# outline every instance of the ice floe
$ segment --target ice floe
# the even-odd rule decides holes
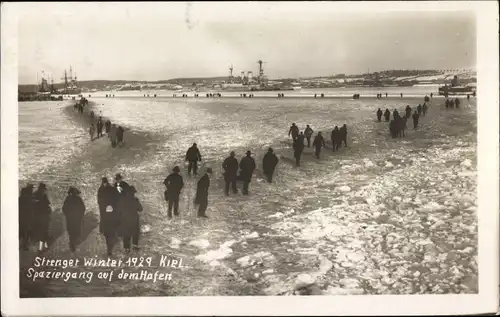
[[[201,249],[205,249],[209,247],[210,246],[210,242],[208,240],[204,239],[200,239],[198,240],[194,240],[189,243],[189,245],[194,246]]]

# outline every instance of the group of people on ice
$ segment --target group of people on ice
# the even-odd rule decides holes
[[[445,103],[445,107],[448,108],[459,108],[460,104],[460,100],[457,98],[453,99],[455,100],[450,99],[446,99]],[[467,95],[468,99],[470,98],[469,95]]]
[[[308,124],[304,130],[299,132],[298,126],[294,123],[291,124],[288,135],[292,137],[293,143],[294,157],[296,161],[296,166],[300,166],[300,161],[302,153],[305,147],[305,141],[307,141],[307,147],[311,147],[311,139],[314,131]],[[339,151],[343,143],[347,148],[347,125],[345,124],[341,127],[335,126],[330,135],[330,139],[332,143],[332,151]],[[315,156],[319,159],[322,148],[326,146],[324,136],[323,138],[322,132],[318,132],[313,140],[312,145],[315,149]]]
[[[102,178],[101,184],[97,192],[97,200],[100,218],[99,231],[105,237],[108,255],[111,255],[117,237],[121,237],[123,241],[123,246],[127,254],[131,249],[131,242],[134,249],[138,249],[140,229],[139,220],[139,214],[143,209],[139,199],[135,197],[136,189],[124,181],[119,173],[115,177],[115,182],[112,186],[106,177]],[[28,250],[31,243],[38,243],[38,251],[41,252],[47,249],[50,237],[49,226],[51,219],[52,207],[47,195],[47,188],[44,183],[40,183],[37,190],[33,193],[33,185],[29,184],[21,190],[19,201],[19,232],[22,249]],[[66,220],[66,229],[69,239],[69,248],[71,252],[75,252],[80,239],[84,220],[84,216],[87,210],[79,189],[71,186],[61,208]]]
[[[238,194],[237,181],[243,181],[242,195],[249,195],[249,185],[256,167],[255,161],[252,155],[251,151],[247,151],[245,156],[238,162],[234,150],[222,163],[224,182],[225,180],[224,193],[228,197],[230,188],[234,194]],[[181,192],[185,185],[183,178],[180,174],[180,168],[176,165],[165,179],[163,183],[166,188],[164,192],[164,198],[168,203],[168,218],[179,215],[179,204]],[[208,190],[210,186],[210,177],[212,174],[212,169],[207,167],[204,174],[197,183],[196,194],[194,198],[194,204],[198,206],[197,217],[208,218],[206,212],[208,205]],[[188,175],[198,176],[198,164],[202,159],[201,154],[195,142],[187,151],[185,157],[185,161],[188,162]],[[263,156],[263,172],[268,182],[271,183],[275,169],[279,161],[278,157],[274,153],[272,148],[269,148],[267,153]]]
[[[407,123],[407,120],[411,117],[413,121],[413,125],[414,129],[418,128],[419,119],[421,115],[426,116],[428,109],[427,101],[425,101],[423,105],[419,104],[416,109],[412,115],[412,109],[408,104],[405,109],[405,113],[402,117],[399,113],[396,108],[393,112],[393,120],[390,120],[391,112],[387,108],[384,113],[379,107],[376,113],[378,122],[381,122],[382,116],[384,116],[386,122],[389,122],[389,132],[393,138],[400,137],[404,137]]]
[[[88,105],[88,100],[86,98],[82,97],[79,101],[74,104],[73,108],[79,112],[79,113],[83,114],[84,107]]]
[[[108,119],[104,122],[102,116],[97,117],[93,111],[90,111],[90,117],[91,123],[88,131],[91,142],[104,136],[104,133],[107,134],[113,148],[117,147],[123,143],[125,130],[122,126],[114,124]],[[78,110],[78,112],[83,113],[83,106],[88,105],[88,101],[83,97],[79,102],[75,103],[74,108]]]

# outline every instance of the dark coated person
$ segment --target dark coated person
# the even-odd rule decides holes
[[[418,112],[416,111],[415,111],[412,117],[413,121],[414,130],[415,129],[418,127],[418,121],[420,116]]]
[[[423,116],[425,116],[428,110],[428,108],[427,103],[424,103],[422,107],[422,112]]]
[[[103,126],[102,117],[99,117],[99,118],[97,122],[97,138],[98,138],[102,137],[103,133],[102,130],[103,132]]]
[[[83,201],[80,195],[80,191],[74,187],[69,187],[68,194],[64,202],[62,207],[62,211],[65,216],[66,220],[66,228],[68,233],[69,239],[69,245],[71,252],[75,252],[77,243],[80,237],[84,214],[86,209]]]
[[[272,148],[269,148],[266,154],[264,155],[263,160],[263,170],[264,174],[266,177],[268,182],[271,183],[275,169],[279,161],[278,157],[275,155]]]
[[[136,190],[134,186],[130,186],[125,189],[124,194],[118,201],[118,209],[120,212],[120,216],[118,232],[123,240],[123,247],[126,253],[129,253],[131,248],[131,241],[134,250],[139,250],[139,239],[140,231],[139,212],[143,212],[143,208],[138,198],[135,196]]]
[[[319,160],[320,156],[321,149],[324,145],[325,147],[325,142],[321,132],[318,132],[313,142],[313,146],[315,149],[315,155]]]
[[[390,109],[386,109],[384,113],[385,121],[389,121],[390,120],[390,116],[391,114],[389,110]]]
[[[34,209],[33,184],[28,184],[23,188],[21,189],[19,199],[19,235],[20,245],[24,250],[28,250],[29,244],[31,237],[31,227],[33,223]]]
[[[243,181],[243,185],[242,194],[244,195],[248,195],[249,193],[249,184],[251,181],[252,175],[256,167],[256,165],[255,161],[253,157],[251,157],[251,151],[247,151],[246,156],[242,158],[239,165],[240,169],[240,175]]]
[[[341,138],[340,137],[340,132],[338,126],[335,126],[331,133],[332,149],[333,152],[340,149]]]
[[[106,177],[102,177],[100,186],[97,193],[97,199],[99,210],[100,220],[100,233],[104,233],[103,230],[103,225],[102,220],[103,216],[106,212],[106,208],[109,206],[116,207],[117,192],[115,188],[113,188]]]
[[[43,251],[44,248],[48,248],[49,232],[49,227],[52,210],[50,202],[47,195],[47,188],[44,183],[40,183],[37,189],[34,194],[34,205],[35,203],[33,222],[33,240],[39,242],[39,251]]]
[[[411,108],[408,104],[407,107],[405,109],[405,114],[406,118],[410,118],[411,116],[412,109]]]
[[[123,180],[122,174],[118,173],[115,175],[115,180],[114,187],[118,194],[122,194],[124,189],[130,186],[129,185],[129,184]]]
[[[179,205],[180,193],[184,186],[183,178],[180,174],[180,169],[177,165],[173,169],[171,174],[167,176],[163,183],[166,187],[167,192],[166,196],[168,199],[168,218],[172,218],[172,209],[175,216],[179,216]]]
[[[296,166],[299,167],[300,165],[301,156],[305,146],[304,143],[303,139],[299,137],[295,140],[293,145],[294,153],[294,157],[296,161]]]
[[[224,174],[223,174],[225,182],[225,194],[229,196],[229,188],[231,184],[232,191],[236,194],[238,191],[237,192],[236,182],[238,169],[239,165],[237,160],[235,157],[235,153],[236,152],[232,151],[229,157],[225,159],[222,165],[222,166],[224,170]]]
[[[210,185],[210,176],[212,173],[212,168],[206,168],[205,174],[201,177],[197,184],[197,188],[194,203],[198,206],[198,210],[197,217],[208,218],[206,212],[208,205],[208,192]]]
[[[393,113],[393,119],[396,120],[399,118],[400,118],[399,112],[396,110],[394,110]]]
[[[347,147],[347,127],[345,123],[339,130],[340,143],[344,142],[345,147]]]
[[[120,215],[117,209],[118,192],[114,187],[110,185],[107,178],[103,176],[102,183],[98,191],[98,203],[100,214],[100,220],[99,227],[100,233],[104,235],[106,243],[108,256],[111,256],[116,239]]]
[[[117,144],[121,144],[123,141],[124,134],[124,130],[123,127],[119,126],[118,127],[116,130],[116,132]]]
[[[314,131],[313,130],[309,125],[307,125],[305,131],[304,129],[304,134],[307,141],[307,146],[310,147],[310,143],[311,139],[312,136]]]
[[[105,123],[105,131],[107,135],[108,133],[108,137],[109,137],[109,133],[111,128],[111,121],[109,120],[108,119]]]
[[[298,128],[295,124],[296,123],[292,123],[292,124],[289,130],[288,136],[290,136],[291,135],[293,140],[294,140],[298,137],[299,133],[299,129]]]
[[[201,161],[201,155],[196,143],[192,143],[194,144],[187,150],[186,154],[185,159],[188,163],[188,175],[191,175],[191,171],[193,171],[193,175],[197,175],[198,165],[198,161]]]
[[[377,113],[376,113],[378,121],[380,122],[383,114],[382,110],[379,108],[378,107]]]

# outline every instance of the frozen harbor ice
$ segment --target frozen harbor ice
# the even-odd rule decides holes
[[[204,99],[91,98],[97,111],[132,130],[125,132],[126,147],[112,149],[104,138],[89,144],[83,125],[75,121],[76,114],[45,109],[37,112],[38,121],[24,119],[31,103],[20,103],[20,183],[44,181],[48,184],[50,198],[57,214],[69,182],[80,188],[89,212],[97,214],[96,193],[100,178],[120,171],[136,188],[145,208],[141,222],[150,229],[141,238],[141,255],[150,256],[172,253],[184,258],[187,268],[168,284],[133,283],[134,292],[126,282],[81,284],[74,288],[54,280],[43,286],[44,296],[95,296],[218,295],[339,294],[404,294],[477,293],[476,147],[476,117],[475,100],[470,101],[474,106],[455,110],[445,110],[440,99],[434,99],[427,117],[421,118],[419,130],[409,129],[407,139],[389,138],[387,123],[375,121],[376,108],[402,109],[408,104],[415,108],[416,100],[280,99]],[[215,169],[209,198],[208,221],[196,219],[192,201],[198,180],[184,176],[186,184],[181,197],[181,219],[167,220],[162,181],[174,165],[184,166],[184,153],[193,142],[197,143],[203,156],[202,169],[209,166]],[[288,128],[293,121],[303,130],[306,124],[328,136],[333,126],[347,123],[349,147],[336,154],[325,148],[319,161],[306,149],[301,168],[293,167]],[[240,159],[248,148],[254,153],[258,166],[250,187],[250,196],[224,197],[221,162],[233,149]],[[273,185],[262,180],[261,159],[268,146],[272,146],[280,159]],[[79,247],[78,254],[105,256],[105,243],[95,228]],[[65,257],[67,237],[63,233],[48,252]],[[51,135],[42,143],[34,136],[51,126]],[[42,158],[48,158],[48,165],[41,170],[36,163]],[[23,256],[28,258],[34,254],[24,252]]]

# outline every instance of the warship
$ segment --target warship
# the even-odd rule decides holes
[[[475,90],[472,86],[466,85],[460,85],[459,83],[459,79],[457,75],[456,74],[452,80],[450,85],[445,84],[444,86],[438,88],[438,91],[439,95],[456,95],[471,94],[475,94]]]
[[[280,83],[274,83],[268,80],[267,76],[264,73],[263,64],[266,63],[260,60],[257,62],[259,66],[258,72],[258,76],[254,77],[252,71],[241,71],[240,76],[233,76],[233,64],[229,69],[229,75],[228,80],[222,83],[213,85],[212,88],[218,88],[224,91],[246,92],[247,91],[275,91],[294,90],[293,87],[284,86]]]

